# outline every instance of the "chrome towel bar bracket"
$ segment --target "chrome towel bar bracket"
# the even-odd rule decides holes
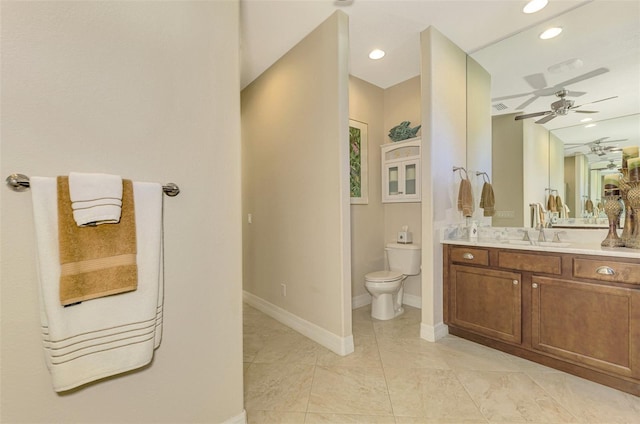
[[[8,176],[5,181],[8,187],[12,190],[18,192],[22,192],[28,190],[30,187],[30,182],[29,177],[23,174],[14,173]],[[176,184],[172,183],[168,183],[165,185],[163,185],[163,191],[167,196],[171,197],[175,197],[180,193],[180,189]]]

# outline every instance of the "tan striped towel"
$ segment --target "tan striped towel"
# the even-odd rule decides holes
[[[64,306],[83,301],[136,290],[138,280],[136,258],[137,253],[136,238],[135,213],[132,184],[130,180],[123,180],[122,212],[119,224],[103,225],[92,227],[78,227],[74,219],[69,192],[68,177],[57,177],[58,205],[58,228],[61,272],[60,277],[60,301]]]

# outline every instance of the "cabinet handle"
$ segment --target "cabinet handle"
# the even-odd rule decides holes
[[[533,289],[538,288],[538,284],[537,283],[533,283],[532,286]]]
[[[518,280],[513,280],[513,285],[518,285],[519,284]]]
[[[607,266],[601,266],[596,269],[596,273],[603,275],[615,275],[615,271],[611,268]]]
[[[474,259],[474,255],[471,253],[467,253],[469,252],[465,253],[461,256],[465,259],[472,260]]]

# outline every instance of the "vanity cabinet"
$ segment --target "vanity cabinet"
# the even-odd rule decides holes
[[[640,396],[640,259],[592,256],[487,247],[485,248],[444,244],[444,317],[450,333]]]
[[[401,202],[419,202],[421,199],[421,138],[414,138],[409,140],[381,145],[382,169],[382,203]]]
[[[531,335],[532,349],[614,374],[631,377],[640,378],[640,316],[640,290],[553,278],[534,276],[532,280],[531,301],[532,306]]]
[[[450,279],[450,323],[499,340],[521,344],[521,274],[512,272],[491,270],[459,265],[452,265]]]

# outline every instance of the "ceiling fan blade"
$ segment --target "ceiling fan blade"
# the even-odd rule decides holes
[[[600,75],[604,73],[609,72],[608,68],[602,67],[586,73],[555,85],[555,87],[560,87],[572,84]]]
[[[546,88],[547,87],[547,83],[545,77],[543,73],[539,73],[535,74],[529,75],[523,77],[528,84],[533,88],[537,90]]]
[[[598,100],[591,102],[585,103],[580,105],[574,106],[571,108],[573,109],[586,105],[592,104],[608,100],[617,98],[619,96],[614,96],[610,97]]]
[[[572,110],[574,108],[571,108],[571,110],[576,113],[598,113],[598,111],[594,111],[578,110]]]
[[[529,93],[524,93],[511,95],[496,97],[497,98],[492,98],[491,101],[497,101],[511,99],[526,96],[528,96],[532,94],[531,92],[527,92]]]
[[[567,96],[576,97],[582,96],[582,95],[586,94],[586,92],[572,91],[568,91],[567,94]]]
[[[539,120],[535,121],[536,124],[543,124],[553,119],[558,115],[555,114],[549,114],[549,115]]]
[[[584,147],[590,147],[589,143],[581,144],[583,143],[577,143],[573,144],[565,143],[564,146],[565,146],[565,150],[574,149]]]
[[[552,113],[551,111],[546,111],[542,112],[539,112],[522,115],[517,115],[515,118],[515,120],[520,120],[529,118],[534,117],[546,115]]]
[[[523,103],[517,107],[516,106],[516,110],[520,110],[524,109],[540,97],[536,96],[533,96]]]

